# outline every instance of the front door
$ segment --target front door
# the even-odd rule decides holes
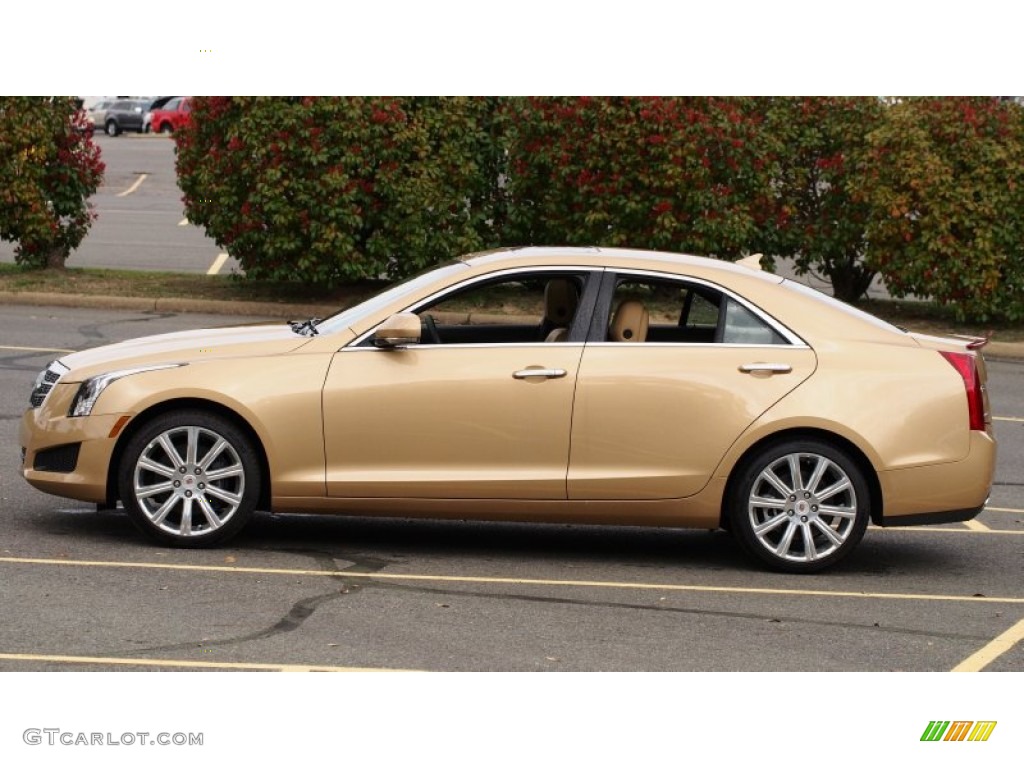
[[[324,385],[323,404],[328,496],[356,498],[565,499],[574,391],[584,344],[568,334],[586,332],[584,318],[576,316],[587,275],[533,271],[484,280],[408,309],[421,315],[422,343],[399,349],[377,349],[370,339],[336,353]]]

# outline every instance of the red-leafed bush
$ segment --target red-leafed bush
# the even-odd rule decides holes
[[[565,98],[519,98],[508,102],[510,227],[507,238],[519,243],[626,246],[688,252],[732,258],[763,247],[770,175],[757,100],[738,98]]]
[[[495,244],[492,233],[501,153],[490,134],[495,102],[489,99],[356,97],[312,98],[211,97],[194,99],[191,123],[175,134],[178,145],[177,171],[187,216],[241,263],[248,277],[330,284],[367,278],[400,277],[459,254]]]
[[[835,295],[846,301],[856,301],[865,293],[876,273],[865,263],[866,249],[865,231],[873,210],[864,193],[864,178],[868,169],[868,134],[879,127],[887,109],[882,101],[872,97],[800,97],[761,99],[758,104],[764,113],[765,138],[771,147],[773,170],[771,182],[773,211],[770,221],[774,241],[770,247],[774,255],[793,258],[797,273],[812,272],[831,283]]]
[[[101,183],[104,170],[99,148],[92,142],[91,131],[77,100],[71,97],[0,97],[0,239],[16,242],[15,257],[20,264],[32,267],[62,268],[71,251],[78,247],[96,217],[88,201]]]
[[[869,263],[883,273],[890,291],[896,295],[919,294],[953,305],[961,317],[983,318],[996,315],[1015,320],[1024,318],[1024,110],[1020,105],[987,98],[908,98],[889,105],[884,123],[869,136],[871,153],[866,170],[865,192],[873,210],[867,229]]]

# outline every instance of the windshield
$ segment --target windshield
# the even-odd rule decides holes
[[[365,317],[378,311],[389,304],[405,296],[416,293],[424,286],[438,281],[450,274],[468,266],[462,262],[455,262],[439,268],[433,268],[391,285],[378,294],[361,303],[332,315],[319,323],[316,328],[318,333],[331,333],[349,327]]]

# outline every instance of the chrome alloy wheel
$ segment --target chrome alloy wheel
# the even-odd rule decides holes
[[[837,462],[816,453],[795,452],[778,457],[763,467],[752,483],[746,511],[751,531],[757,543],[772,556],[788,562],[810,564],[828,557],[839,550],[853,535],[857,540],[858,500],[855,484],[849,475]]]
[[[238,451],[225,437],[208,428],[190,425],[170,428],[160,433],[143,448],[135,463],[132,475],[133,495],[142,514],[155,528],[179,538],[207,535],[227,524],[240,508],[245,494],[246,472]]]

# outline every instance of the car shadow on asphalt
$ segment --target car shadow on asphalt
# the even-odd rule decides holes
[[[616,565],[632,568],[673,569],[675,578],[682,571],[760,573],[759,583],[784,578],[806,581],[806,577],[766,572],[745,556],[729,534],[723,531],[640,527],[490,522],[258,513],[234,540],[214,550],[169,549],[148,543],[122,510],[96,512],[89,508],[55,510],[34,520],[40,535],[78,539],[89,548],[112,544],[130,549],[132,559],[144,557],[147,551],[178,552],[183,562],[197,558],[189,553],[216,551],[226,555],[244,553],[330,554],[336,558],[360,560],[370,556],[397,563],[436,557],[514,561],[517,566],[533,563],[550,569],[552,562],[568,567]],[[833,569],[812,579],[860,575],[915,576],[948,571],[956,554],[930,548],[912,546],[869,531],[855,553]]]

